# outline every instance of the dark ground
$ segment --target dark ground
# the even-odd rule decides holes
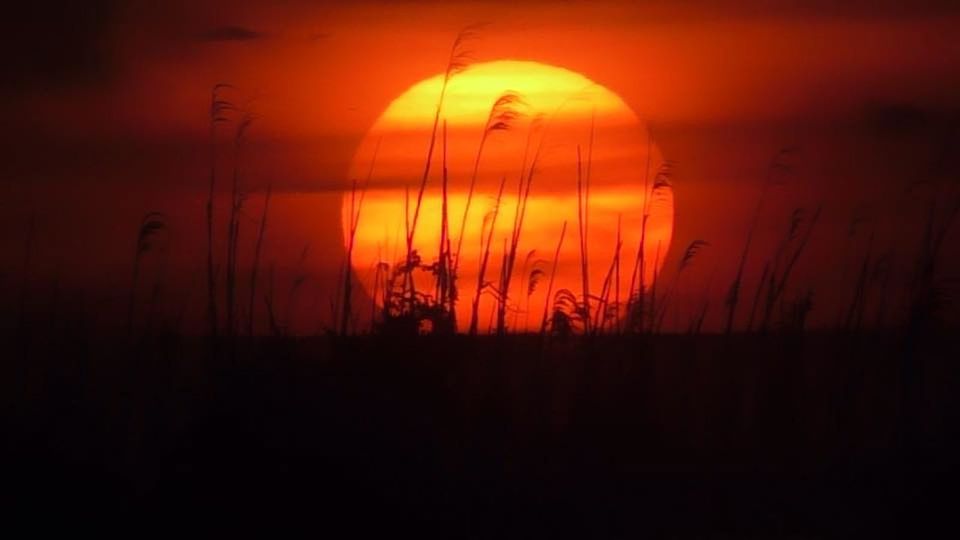
[[[206,340],[152,339],[135,344],[71,338],[18,340],[4,363],[3,509],[9,523],[23,522],[32,528],[105,529],[136,536],[164,531],[215,536],[256,531],[303,532],[355,537],[412,532],[447,538],[534,537],[618,538],[623,537],[954,537],[960,455],[960,340],[890,334],[855,337],[811,335],[802,338],[710,337],[603,338],[596,341],[554,343],[543,354],[535,337],[384,340],[369,338],[240,341],[232,361],[224,344],[220,361],[211,361]]]

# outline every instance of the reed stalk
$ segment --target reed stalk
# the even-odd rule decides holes
[[[273,184],[272,179],[268,184],[264,200],[264,207],[260,221],[259,228],[251,270],[248,303],[248,321],[247,334],[250,338],[254,335],[255,327],[255,299],[262,248],[266,230],[272,193]]]
[[[796,248],[789,258],[783,271],[777,280],[775,274],[771,274],[771,284],[764,312],[764,316],[761,325],[761,333],[766,332],[771,318],[774,306],[779,299],[781,299],[785,290],[790,276],[796,264],[802,255],[807,245],[821,214],[822,207],[818,207],[813,216],[810,220]]]
[[[128,303],[126,326],[126,335],[128,340],[132,337],[134,316],[136,303],[136,295],[139,283],[142,257],[153,247],[153,239],[166,229],[165,217],[160,212],[148,212],[142,220],[138,232],[133,263],[130,293]]]
[[[653,330],[655,334],[661,332],[663,323],[667,309],[680,283],[681,277],[683,273],[694,261],[697,255],[701,252],[703,248],[707,247],[711,244],[703,240],[698,239],[691,242],[686,249],[678,265],[675,277],[666,291],[660,304],[659,309]]]
[[[546,333],[549,310],[551,303],[554,284],[556,273],[558,267],[559,257],[567,228],[567,222],[566,219],[563,223],[560,235],[554,257],[544,305],[543,313],[540,332],[542,337]]]
[[[520,179],[518,183],[518,194],[508,251],[505,255],[504,264],[501,270],[501,281],[500,285],[502,300],[498,303],[497,326],[498,335],[506,332],[506,312],[509,299],[509,291],[512,278],[512,274],[526,213],[532,183],[542,148],[543,138],[541,138],[524,178],[522,165]],[[527,148],[535,131],[532,126],[528,135]],[[527,149],[524,153],[524,163],[526,160]]]
[[[442,137],[442,172],[441,195],[441,230],[438,253],[437,282],[437,304],[440,309],[452,317],[452,330],[455,331],[456,326],[455,317],[448,304],[451,291],[451,283],[450,278],[451,264],[449,244],[448,192],[447,141],[447,122],[444,118]]]
[[[587,261],[586,238],[586,221],[584,209],[584,192],[582,168],[581,149],[579,145],[577,147],[577,189],[578,211],[578,223],[579,243],[580,265],[582,296],[585,313],[584,322],[584,334],[589,334],[590,330],[589,282]]]
[[[240,218],[245,200],[245,194],[241,191],[240,182],[241,159],[245,145],[245,136],[255,117],[245,111],[237,125],[234,140],[234,166],[231,186],[230,203],[230,210],[227,228],[226,283],[226,324],[225,333],[228,338],[232,338],[236,335],[238,318],[237,307],[237,288],[240,231]]]
[[[347,335],[349,331],[349,324],[352,313],[352,280],[353,252],[355,245],[356,233],[359,225],[366,193],[372,178],[382,139],[378,139],[371,160],[364,183],[360,191],[358,200],[357,193],[358,187],[356,179],[352,182],[350,200],[350,214],[348,224],[348,243],[342,270],[343,284],[343,300],[340,325],[340,335]]]
[[[508,91],[499,96],[492,105],[482,132],[476,155],[474,161],[463,215],[461,222],[457,239],[457,247],[454,257],[453,271],[455,275],[459,267],[461,250],[478,177],[481,160],[488,138],[497,131],[505,131],[511,129],[514,121],[521,115],[514,106],[523,103],[522,98],[519,94]]]
[[[617,249],[615,257],[615,287],[614,291],[615,303],[615,310],[614,319],[616,323],[616,334],[620,334],[622,331],[620,291],[621,279],[620,271],[621,269],[621,254],[623,242],[622,239],[622,214],[618,214],[617,229]]]
[[[485,244],[481,234],[481,251],[482,253],[479,268],[476,292],[473,301],[471,309],[471,320],[469,330],[470,336],[476,336],[478,329],[479,303],[482,292],[486,285],[484,281],[489,259],[490,251],[495,229],[496,222],[499,212],[503,193],[506,183],[506,176],[503,176],[498,190]]]
[[[463,49],[466,43],[477,36],[477,26],[473,25],[466,28],[458,34],[451,47],[439,95],[434,110],[434,115],[424,168],[417,194],[413,214],[407,225],[406,245],[407,251],[406,256],[407,266],[411,270],[405,280],[406,284],[405,289],[409,289],[409,307],[412,311],[415,300],[415,287],[412,273],[413,247],[423,198],[427,185],[431,168],[441,113],[449,82],[451,78],[463,71],[469,66],[471,58],[469,52]]]
[[[794,149],[786,148],[780,150],[771,162],[768,172],[763,181],[760,194],[748,228],[746,240],[740,256],[734,279],[728,291],[726,302],[727,312],[724,327],[724,334],[730,335],[733,329],[737,306],[738,306],[744,271],[753,241],[755,232],[758,226],[764,204],[769,190],[776,182],[776,173],[790,169],[784,160]]]
[[[205,208],[206,212],[207,244],[207,284],[208,300],[207,311],[210,334],[215,345],[217,340],[219,323],[217,303],[216,266],[214,256],[215,245],[214,228],[215,219],[214,210],[214,204],[216,193],[216,129],[218,125],[229,120],[225,114],[236,110],[235,106],[228,101],[221,99],[219,94],[220,90],[233,87],[230,85],[221,83],[214,86],[211,92],[211,100],[209,112],[209,157],[210,161],[209,192]]]

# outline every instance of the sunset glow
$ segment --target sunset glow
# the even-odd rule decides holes
[[[0,161],[0,383],[6,528],[124,532],[129,536],[203,534],[231,537],[510,538],[936,538],[955,528],[960,461],[960,0],[351,0],[91,0],[82,2],[11,2],[4,11],[4,159]]]
[[[554,289],[581,290],[580,278],[577,201],[577,151],[580,146],[584,183],[589,169],[588,252],[590,290],[599,295],[616,254],[618,221],[622,240],[619,287],[612,276],[608,286],[611,306],[618,290],[621,303],[626,301],[641,234],[645,199],[662,158],[638,116],[615,93],[572,71],[534,62],[498,61],[474,65],[450,80],[441,116],[447,123],[448,212],[453,245],[457,245],[474,161],[491,105],[507,90],[521,95],[520,116],[509,129],[491,134],[484,149],[477,178],[477,188],[464,230],[458,285],[457,319],[469,320],[470,302],[476,292],[482,233],[491,218],[500,178],[507,178],[495,227],[486,281],[497,281],[506,239],[511,236],[521,174],[539,153],[509,292],[510,324],[513,329],[537,329],[540,325],[552,261],[563,224],[567,221],[567,234],[560,252]],[[415,198],[423,168],[437,100],[444,76],[438,75],[415,84],[391,102],[366,135],[353,160],[350,176],[363,183],[379,144],[359,223],[353,255],[354,270],[370,294],[377,262],[395,263],[405,258],[405,189]],[[441,222],[442,142],[438,140],[413,246],[427,262],[437,258]],[[673,198],[668,189],[652,197],[648,208],[645,281],[649,283],[668,250],[672,234]],[[481,301],[481,328],[486,328],[492,297]],[[348,243],[349,193],[343,203],[344,239]],[[530,275],[536,268],[545,273],[530,295]],[[427,275],[417,285],[428,287]]]

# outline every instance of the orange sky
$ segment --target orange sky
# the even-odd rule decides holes
[[[468,22],[490,22],[474,49],[478,60],[529,59],[572,69],[614,91],[646,122],[663,155],[677,162],[676,236],[667,264],[675,264],[679,249],[697,237],[712,241],[716,260],[704,259],[702,282],[713,267],[730,267],[728,252],[740,243],[756,185],[772,155],[786,144],[803,147],[794,182],[780,193],[763,231],[774,239],[791,207],[826,201],[825,221],[841,228],[856,205],[901,192],[902,178],[931,157],[930,140],[942,120],[958,109],[960,46],[954,35],[960,16],[949,2],[923,2],[910,9],[897,2],[812,2],[803,7],[769,9],[765,2],[585,2],[361,2],[350,4],[287,1],[274,3],[242,2],[97,3],[103,17],[78,17],[66,9],[62,21],[29,14],[5,47],[15,62],[1,90],[11,108],[5,144],[13,156],[2,165],[5,243],[18,246],[28,208],[37,210],[46,248],[40,258],[47,275],[68,264],[81,282],[124,272],[130,239],[142,213],[159,208],[169,214],[180,245],[174,266],[189,268],[200,249],[193,231],[199,219],[207,164],[205,116],[210,85],[225,80],[239,87],[234,99],[251,103],[257,114],[244,176],[255,194],[271,179],[278,190],[270,247],[282,273],[295,274],[298,255],[309,242],[318,298],[326,294],[342,255],[338,210],[351,159],[363,136],[389,102],[410,85],[442,70],[452,36]],[[50,33],[76,38],[64,49],[29,41]],[[810,268],[810,283],[828,280]],[[255,216],[260,200],[252,198],[249,212]],[[81,238],[97,238],[94,249]]]

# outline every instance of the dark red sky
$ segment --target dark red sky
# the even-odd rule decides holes
[[[17,287],[27,215],[36,211],[38,228],[34,286],[40,288],[56,274],[71,286],[123,296],[137,223],[146,210],[160,210],[168,214],[174,239],[170,265],[182,292],[204,246],[198,233],[206,178],[206,110],[210,85],[226,80],[237,86],[240,101],[254,96],[258,119],[252,131],[248,180],[253,190],[271,180],[280,192],[268,250],[280,273],[295,274],[298,254],[310,243],[309,267],[321,307],[342,256],[338,206],[354,146],[390,100],[412,84],[443,69],[448,45],[459,28],[476,21],[490,22],[476,48],[477,59],[514,58],[535,60],[576,70],[619,94],[648,124],[665,156],[676,161],[676,234],[668,265],[694,237],[714,244],[702,262],[703,281],[714,266],[721,276],[732,267],[765,168],[779,147],[798,146],[792,177],[778,191],[761,228],[764,239],[780,235],[792,207],[822,203],[824,214],[807,263],[796,279],[820,291],[823,318],[830,318],[838,294],[828,292],[845,247],[841,239],[855,207],[865,205],[888,236],[914,234],[917,192],[906,193],[906,185],[929,169],[960,107],[960,6],[950,1],[754,2],[354,2],[346,7],[333,2],[90,2],[79,5],[40,4],[8,13],[5,20],[1,93],[7,109],[2,143],[9,155],[0,165],[4,291]]]

